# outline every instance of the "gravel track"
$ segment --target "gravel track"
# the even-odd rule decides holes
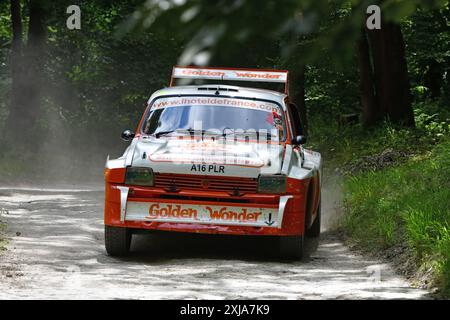
[[[162,233],[147,235],[134,235],[131,256],[123,259],[109,257],[105,254],[103,236],[103,191],[101,187],[64,186],[47,188],[33,187],[0,187],[0,220],[7,223],[6,235],[9,240],[8,250],[0,254],[0,299],[417,299],[429,297],[426,291],[413,288],[402,277],[395,274],[389,265],[360,255],[350,250],[332,233],[325,231],[319,240],[310,240],[307,244],[307,258],[300,262],[282,262],[275,257],[276,245],[271,238],[216,236]],[[323,191],[323,230],[335,219],[339,191],[334,187]]]

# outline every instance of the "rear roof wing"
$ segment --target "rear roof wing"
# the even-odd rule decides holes
[[[259,82],[284,83],[284,93],[288,94],[289,89],[288,84],[288,70],[258,69],[236,68],[221,68],[201,67],[203,68],[189,66],[185,67],[175,66],[173,68],[169,87],[173,87],[176,79],[191,79],[214,80],[242,81]]]

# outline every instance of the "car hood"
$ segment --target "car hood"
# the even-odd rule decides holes
[[[173,139],[157,139],[153,137],[138,137],[129,149],[130,155],[128,165],[139,167],[151,167],[154,172],[166,173],[189,174],[215,175],[243,177],[257,177],[261,174],[277,174],[281,172],[284,152],[284,144],[226,141],[222,139],[215,140]]]

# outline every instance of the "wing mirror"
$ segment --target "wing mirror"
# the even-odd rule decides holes
[[[306,136],[301,135],[294,137],[292,140],[292,144],[295,145],[301,145],[305,144],[307,140]]]
[[[130,130],[126,129],[128,130],[123,131],[121,135],[121,137],[124,141],[128,141],[132,140],[135,136],[135,133]]]

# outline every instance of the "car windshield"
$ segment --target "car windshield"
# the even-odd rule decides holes
[[[285,128],[284,117],[281,109],[277,104],[273,103],[251,100],[224,98],[181,98],[175,99],[164,98],[155,100],[144,123],[143,133],[157,136],[170,135],[191,134],[200,132],[204,134],[211,134],[218,137],[237,136],[243,136],[252,138],[282,141],[285,136]]]

